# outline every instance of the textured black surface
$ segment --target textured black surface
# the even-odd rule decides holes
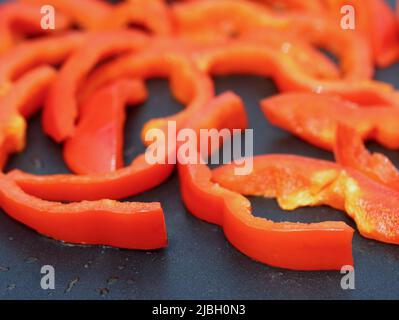
[[[353,243],[353,252],[355,260],[356,290],[347,291],[341,290],[340,283],[342,275],[338,272],[299,272],[273,268],[253,261],[236,250],[226,241],[221,230],[217,227],[198,220],[186,211],[180,200],[178,180],[175,174],[162,186],[128,200],[161,201],[165,210],[169,239],[169,248],[154,252],[140,252],[98,247],[68,246],[41,236],[11,219],[6,214],[0,213],[0,299],[20,298],[25,299],[236,299],[301,299],[334,298],[345,299],[368,298],[399,298],[399,248],[362,238],[356,231]],[[292,153],[332,160],[332,155],[303,142],[287,133],[268,124],[259,109],[259,100],[276,92],[273,82],[267,79],[243,76],[216,79],[217,91],[233,90],[241,96],[245,102],[251,125],[255,130],[255,154]],[[62,159],[61,148],[42,134],[40,123],[40,115],[36,115],[29,123],[28,146],[24,153],[12,157],[7,168],[18,168],[34,173],[43,174],[68,172]],[[146,120],[155,116],[173,114],[181,108],[170,96],[166,81],[154,80],[149,82],[151,97],[145,105],[130,109],[126,129],[126,162],[144,150],[138,138],[141,127]],[[331,220],[342,220],[354,226],[353,222],[342,213],[325,207],[300,209],[292,213],[284,212],[271,200],[251,198],[255,215],[278,221],[286,220],[308,222]],[[40,288],[40,268],[44,265],[53,265],[56,272],[56,290],[45,291]],[[380,71],[376,77],[398,84],[399,64],[387,70]],[[398,151],[389,151],[374,144],[369,144],[370,149],[386,153],[399,166]]]

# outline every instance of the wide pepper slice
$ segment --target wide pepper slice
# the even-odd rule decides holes
[[[128,79],[119,79],[94,93],[82,107],[78,124],[74,135],[65,142],[64,147],[64,159],[69,168],[74,172],[78,174],[87,174],[111,172],[123,167],[123,131],[125,119],[125,104],[137,104],[143,102],[147,97],[147,92],[143,82],[138,80]]]
[[[138,156],[129,166],[110,173],[90,175],[55,175],[43,176],[33,175],[19,171],[12,171],[9,174],[25,192],[47,200],[66,201],[95,200],[107,198],[108,199],[122,199],[146,191],[160,184],[168,178],[174,169],[174,164],[169,161],[176,156],[176,148],[168,144],[164,163],[156,163],[152,164],[147,161],[145,154]],[[226,93],[212,100],[208,105],[203,107],[203,112],[196,115],[196,119],[200,123],[202,128],[221,128],[229,126],[233,128],[237,122],[242,126],[246,125],[246,114],[241,99],[237,96],[231,93]],[[165,132],[166,141],[168,141],[168,131]],[[152,152],[148,148],[146,152]]]
[[[69,26],[70,22],[68,18],[61,14],[57,15],[55,30],[51,29],[43,29],[40,24],[42,17],[39,6],[32,5],[15,2],[12,3],[0,4],[0,37],[1,41],[0,44],[0,53],[3,53],[15,45],[25,35],[47,34],[61,31],[65,29]]]
[[[234,175],[235,165],[222,166],[214,171],[212,177],[213,181],[236,192],[248,195],[262,195],[268,197],[277,197],[280,205],[283,209],[290,210],[304,206],[327,205],[344,211],[355,221],[360,233],[365,237],[388,243],[399,244],[399,193],[394,190],[376,182],[355,170],[341,167],[333,163],[295,156],[280,155],[278,156],[259,156],[253,158],[253,171],[249,175],[243,176]]]
[[[27,194],[9,177],[2,175],[0,179],[0,207],[11,217],[44,235],[55,239],[70,243],[96,245],[107,245],[121,248],[146,250],[164,248],[167,244],[166,228],[162,209],[159,203],[122,203],[110,200],[102,200],[94,202],[87,201],[67,204],[45,201]]]
[[[75,126],[75,121],[78,115],[78,107],[76,99],[76,94],[81,83],[92,69],[100,62],[109,57],[126,52],[139,49],[148,44],[148,39],[143,33],[132,31],[117,31],[113,32],[97,33],[89,37],[84,45],[74,52],[63,65],[56,80],[51,87],[48,94],[44,108],[43,117],[43,128],[45,132],[58,142],[63,141],[74,134]]]
[[[225,189],[211,181],[212,172],[205,164],[193,164],[185,165],[179,164],[179,174],[183,201],[190,212],[197,217],[208,222],[220,225],[230,243],[244,254],[260,262],[277,267],[300,270],[339,270],[345,265],[353,265],[351,246],[353,230],[343,222],[328,222],[308,224],[296,223],[276,223],[266,219],[254,217],[251,212],[251,206],[249,200],[237,193]]]
[[[336,128],[338,123],[341,122],[353,128],[361,136],[362,140],[374,140],[387,147],[393,149],[399,148],[399,134],[397,130],[399,123],[399,108],[389,105],[360,106],[335,96],[324,95],[320,95],[309,93],[287,93],[264,99],[261,103],[262,110],[269,121],[273,124],[288,131],[314,145],[332,151],[336,142]]]
[[[374,153],[372,154],[367,150],[361,137],[354,129],[341,123],[337,125],[336,134],[336,142],[334,150],[335,158],[337,162],[346,167],[352,168],[357,170],[368,176],[374,180],[387,186],[399,192],[399,171],[387,157],[379,153]]]

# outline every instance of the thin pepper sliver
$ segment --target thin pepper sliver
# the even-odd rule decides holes
[[[111,172],[123,167],[123,131],[125,119],[125,104],[133,105],[141,103],[147,98],[147,92],[143,82],[139,80],[127,79],[118,79],[118,80],[96,91],[81,108],[79,120],[75,133],[72,137],[66,140],[63,153],[65,162],[72,171],[78,174],[87,174]]]
[[[45,201],[27,194],[9,177],[2,175],[0,179],[0,207],[11,217],[44,235],[55,239],[71,243],[97,245],[107,245],[121,248],[146,250],[164,248],[167,244],[166,228],[162,209],[159,203],[124,203],[108,200],[102,200],[94,202],[87,201],[67,204]]]

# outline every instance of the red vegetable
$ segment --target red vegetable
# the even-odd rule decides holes
[[[44,201],[29,195],[22,191],[12,179],[3,175],[0,179],[0,206],[11,217],[44,235],[59,240],[71,243],[98,245],[107,245],[121,248],[146,250],[164,248],[167,244],[167,238],[163,212],[159,203],[124,203],[108,200],[104,200],[93,202],[86,201],[79,203],[64,204]]]
[[[125,103],[136,104],[141,102],[146,99],[147,93],[143,83],[137,80],[121,79],[101,89],[94,93],[81,109],[80,119],[74,135],[66,141],[64,148],[64,157],[65,161],[71,170],[79,174],[87,174],[111,172],[123,167],[123,130],[125,118]]]

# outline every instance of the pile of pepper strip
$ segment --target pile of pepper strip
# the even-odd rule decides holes
[[[290,210],[304,206],[327,205],[346,212],[355,222],[360,233],[365,237],[387,243],[399,244],[399,170],[383,155],[369,153],[363,143],[373,139],[387,148],[399,149],[399,93],[389,84],[372,80],[375,67],[385,67],[399,61],[399,19],[383,0],[314,0],[310,1],[276,0],[192,0],[168,2],[161,0],[127,0],[114,4],[98,0],[18,0],[0,4],[0,165],[3,169],[10,154],[23,151],[26,144],[27,119],[42,108],[42,126],[45,133],[63,146],[64,160],[73,173],[39,176],[16,170],[0,173],[0,207],[13,218],[46,236],[70,243],[105,245],[129,249],[151,250],[167,247],[167,234],[161,203],[118,202],[123,199],[149,190],[163,183],[172,173],[182,144],[169,135],[168,124],[174,120],[177,132],[188,127],[198,134],[201,129],[242,130],[249,126],[242,98],[229,91],[216,96],[211,76],[216,75],[247,74],[272,77],[282,94],[261,101],[261,108],[269,121],[314,145],[334,152],[337,163],[291,155],[264,155],[253,157],[253,169],[248,175],[234,175],[238,165],[230,164],[211,170],[206,166],[198,144],[192,144],[197,164],[177,162],[182,199],[188,210],[198,218],[220,226],[233,246],[255,260],[277,267],[301,270],[336,270],[345,265],[353,265],[352,250],[353,229],[343,222],[301,223],[277,223],[252,215],[250,202],[244,195],[276,198],[283,209]],[[187,107],[177,114],[150,120],[142,128],[142,140],[148,150],[126,166],[123,162],[123,133],[126,107],[141,104],[148,96],[144,81],[153,77],[167,77],[174,97]],[[148,163],[146,156],[154,142],[144,139],[153,129],[161,129],[166,139],[160,163]],[[354,9],[356,29],[342,28],[344,4]],[[319,49],[330,51],[339,60],[337,65]],[[54,28],[43,28],[43,19],[55,23]]]

